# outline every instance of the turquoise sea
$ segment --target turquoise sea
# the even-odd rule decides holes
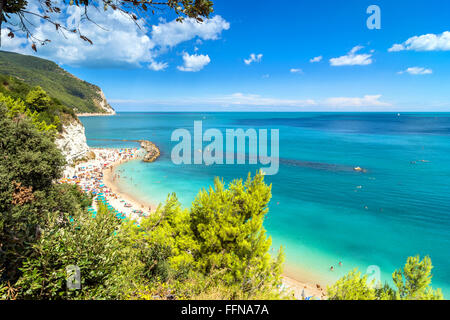
[[[450,298],[450,114],[407,113],[399,115],[395,113],[121,113],[112,117],[90,117],[81,119],[85,126],[89,145],[93,147],[136,147],[137,143],[116,141],[122,139],[130,140],[145,139],[155,142],[163,153],[158,161],[150,164],[137,161],[127,163],[118,168],[122,173],[121,185],[127,192],[150,202],[164,201],[168,193],[176,192],[183,205],[189,206],[199,189],[212,185],[215,176],[223,177],[225,181],[246,177],[249,172],[255,173],[261,165],[176,165],[171,162],[171,150],[177,143],[169,140],[174,129],[183,128],[193,131],[194,120],[202,120],[204,130],[209,128],[226,129],[280,129],[280,168],[277,175],[266,177],[266,181],[273,184],[273,196],[265,226],[276,250],[283,244],[286,255],[286,272],[301,280],[315,279],[324,283],[332,282],[356,266],[364,273],[368,266],[376,265],[381,269],[381,281],[390,281],[392,272],[403,265],[409,255],[430,255],[433,262],[433,287],[442,287],[446,298]],[[367,169],[365,173],[353,171],[358,166]]]

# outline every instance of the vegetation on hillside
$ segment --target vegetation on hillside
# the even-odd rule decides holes
[[[72,109],[62,105],[58,100],[48,95],[40,86],[32,87],[14,77],[8,76],[0,75],[0,100],[8,109],[10,116],[21,114],[25,114],[32,119],[35,124],[40,124],[44,130],[48,130],[55,129],[61,133],[63,124],[72,122],[78,119]]]
[[[7,76],[12,76],[19,79],[30,86],[34,87],[38,85],[61,104],[73,110],[77,113],[105,113],[105,110],[100,107],[99,103],[103,98],[99,95],[100,88],[85,81],[80,80],[60,67],[55,63],[51,61],[35,57],[10,52],[0,51],[0,75]]]

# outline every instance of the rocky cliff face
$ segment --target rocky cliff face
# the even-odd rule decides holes
[[[102,90],[100,89],[98,92],[101,98],[101,100],[97,100],[95,101],[98,107],[102,109],[106,113],[111,115],[115,115],[116,114],[115,110],[111,107],[107,101],[105,96]]]
[[[89,148],[86,142],[85,129],[83,125],[78,121],[73,121],[67,124],[64,124],[63,131],[56,140],[55,142],[57,146],[62,152],[66,158],[67,162],[70,163],[78,159],[84,158],[89,152]]]
[[[58,137],[55,142],[57,146],[62,152],[69,164],[73,163],[76,160],[84,158],[88,156],[90,151],[86,141],[85,129],[81,122],[77,119],[73,120],[63,124],[63,132]],[[112,115],[116,114],[115,110],[111,107],[107,101],[103,92],[99,87],[98,92],[100,99],[95,101],[95,105],[105,113],[95,113],[79,114],[78,116]]]

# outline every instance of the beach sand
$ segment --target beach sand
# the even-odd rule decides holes
[[[321,285],[317,284],[313,284],[300,281],[288,276],[285,274],[283,274],[283,284],[289,288],[294,291],[294,295],[296,299],[301,300],[307,298],[324,300],[326,297],[326,291]]]
[[[128,161],[135,160],[142,158],[143,150],[131,149],[119,149],[91,148],[91,151],[95,153],[95,159],[77,165],[73,168],[67,167],[64,173],[64,177],[59,183],[69,183],[79,185],[83,191],[88,192],[96,191],[104,193],[108,202],[113,208],[126,215],[128,218],[139,221],[142,217],[150,214],[157,208],[157,204],[145,202],[135,196],[120,188],[119,182],[120,178],[116,171],[117,167]],[[324,299],[326,296],[325,291],[321,284],[315,281],[304,281],[302,277],[298,275],[299,271],[294,272],[291,270],[283,274],[283,285],[288,289],[292,290],[296,299],[301,300],[305,298],[316,299]],[[143,211],[140,215],[136,211]]]
[[[111,149],[91,148],[90,150],[95,154],[95,158],[85,162],[79,163],[73,167],[67,166],[64,171],[64,176],[58,183],[77,184],[85,193],[101,194],[109,204],[120,213],[133,220],[139,221],[144,216],[148,216],[156,206],[138,201],[124,192],[116,193],[121,191],[114,182],[114,168],[122,163],[142,157],[143,153],[136,148]],[[94,207],[96,210],[96,203],[94,200]]]
[[[103,170],[103,181],[106,186],[114,193],[118,196],[118,199],[112,199],[115,200],[111,205],[116,208],[115,204],[117,205],[117,200],[120,205],[122,199],[124,201],[132,205],[133,208],[137,208],[144,211],[149,213],[153,212],[158,208],[158,204],[147,202],[132,195],[128,193],[121,188],[120,187],[117,182],[114,178],[115,173],[115,169],[122,164],[127,161],[118,161],[110,166],[108,169]]]

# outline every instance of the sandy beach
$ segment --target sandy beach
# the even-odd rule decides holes
[[[115,177],[117,175],[115,171],[116,168],[126,161],[118,161],[110,166],[108,170],[103,170],[103,182],[114,194],[118,195],[119,199],[124,200],[132,205],[132,207],[150,213],[156,210],[159,204],[154,203],[146,202],[128,193],[124,190],[120,188]]]
[[[95,159],[80,163],[73,167],[66,167],[63,178],[58,182],[78,185],[84,192],[102,196],[112,207],[130,219],[138,221],[143,217],[150,215],[157,207],[157,203],[148,203],[141,200],[121,189],[118,181],[122,178],[116,169],[122,164],[128,161],[142,159],[145,153],[144,149],[130,148],[117,149],[99,148],[90,148],[95,155]],[[324,289],[320,284],[313,282],[299,281],[295,276],[290,273],[283,273],[283,286],[293,291],[295,298],[300,300],[307,299],[324,299],[326,295]]]
[[[317,284],[313,284],[302,282],[297,280],[292,277],[290,277],[283,273],[283,284],[289,288],[294,291],[294,295],[296,299],[302,300],[306,299],[310,300],[317,299],[324,300],[326,297],[326,291],[321,285]]]
[[[96,116],[94,117],[101,116],[113,116],[116,114],[110,113],[80,113],[75,115],[78,117],[92,117]]]
[[[91,148],[91,151],[95,154],[95,158],[78,164],[73,167],[69,166],[65,168],[63,179],[60,179],[59,183],[77,184],[84,192],[93,194],[96,200],[99,196],[105,199],[107,203],[120,213],[130,219],[139,221],[143,217],[148,216],[156,206],[138,201],[120,190],[114,182],[121,177],[114,174],[115,167],[127,161],[133,160],[143,157],[143,152],[136,148],[111,149]],[[94,210],[95,206],[96,201],[94,201]]]

